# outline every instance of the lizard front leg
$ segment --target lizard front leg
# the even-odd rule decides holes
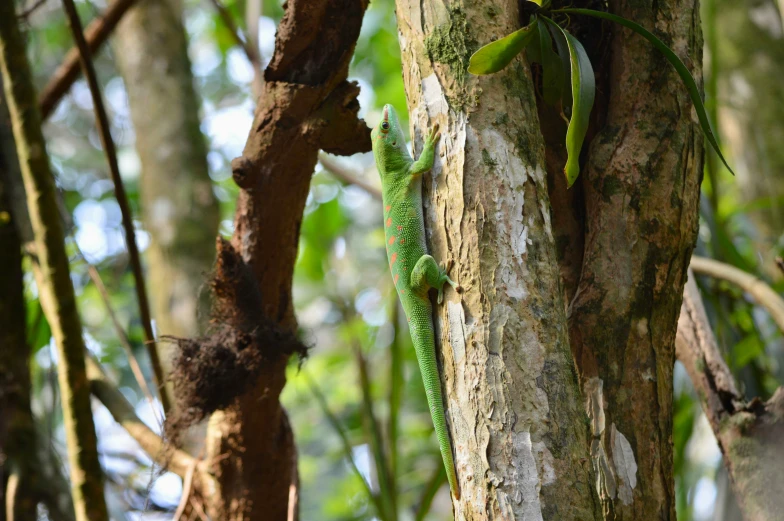
[[[428,171],[433,167],[435,156],[435,146],[441,136],[438,123],[436,123],[425,138],[424,146],[419,158],[410,165],[409,174],[412,176],[418,176]]]
[[[420,294],[426,294],[430,288],[435,288],[438,292],[438,304],[443,303],[443,287],[445,283],[450,284],[458,293],[462,291],[462,288],[448,276],[446,268],[439,267],[432,256],[425,254],[416,263],[411,273],[411,284],[414,291]]]

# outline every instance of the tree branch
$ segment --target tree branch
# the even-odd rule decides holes
[[[87,43],[84,37],[80,19],[73,0],[62,0],[79,54],[81,66],[88,83],[95,109],[96,123],[106,155],[115,191],[116,199],[120,208],[127,247],[135,283],[137,297],[148,353],[153,371],[153,379],[165,413],[170,410],[170,402],[164,383],[164,373],[158,353],[152,328],[151,316],[139,251],[136,242],[134,227],[128,200],[119,170],[115,147],[110,131],[110,125],[103,101]]]
[[[100,521],[108,519],[103,486],[102,472],[97,453],[97,443],[84,362],[85,345],[65,248],[64,235],[55,195],[55,186],[46,151],[30,68],[27,58],[24,40],[18,26],[13,2],[0,2],[0,67],[22,174],[28,199],[28,206],[35,238],[35,259],[33,266],[41,304],[50,326],[58,351],[58,374],[71,477],[71,485],[77,521]]]
[[[752,296],[757,303],[768,311],[780,330],[784,333],[784,300],[772,288],[759,278],[730,265],[711,259],[692,256],[690,267],[696,273],[727,281],[737,286]]]
[[[257,46],[255,38],[251,38],[248,34],[244,34],[237,26],[234,21],[231,14],[225,6],[218,0],[210,0],[227,28],[234,38],[236,42],[243,50],[250,62],[254,71],[253,86],[254,97],[258,98],[261,94],[263,87],[263,68],[261,56]],[[261,3],[260,0],[256,2],[248,2],[249,5],[253,3]]]
[[[737,497],[746,521],[773,521],[780,518],[780,512],[784,511],[784,492],[780,478],[780,469],[784,467],[784,387],[780,387],[765,405],[757,397],[747,403],[737,390],[733,377],[722,357],[710,327],[694,277],[691,271],[684,295],[675,343],[677,357],[685,367],[697,392],[703,409],[711,425],[720,447]]]
[[[319,152],[318,159],[327,171],[339,180],[346,184],[358,186],[364,190],[375,199],[380,201],[382,197],[381,191],[376,187],[357,177],[351,172],[336,161],[330,156],[323,152]]]
[[[195,459],[190,455],[181,450],[166,445],[161,437],[154,432],[142,422],[136,414],[133,407],[116,388],[103,371],[100,365],[89,354],[86,358],[87,374],[91,391],[107,408],[113,417],[157,464],[184,478]]]
[[[80,53],[78,47],[73,47],[68,52],[62,62],[40,94],[38,102],[42,120],[45,121],[52,113],[59,102],[79,76],[80,66]],[[103,15],[90,23],[84,33],[84,39],[87,43],[87,47],[90,55],[94,54],[108,38],[129,8],[134,4],[136,0],[117,0],[108,7]]]

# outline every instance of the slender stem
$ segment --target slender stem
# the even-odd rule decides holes
[[[111,303],[108,292],[98,271],[92,264],[88,262],[79,247],[74,241],[77,250],[80,256],[87,265],[88,275],[98,290],[100,296],[114,327],[117,336],[126,353],[129,365],[137,383],[148,401],[159,425],[162,424],[162,420],[158,417],[154,402],[154,398],[149,388],[145,379],[138,360],[134,354],[129,338],[121,326]]]
[[[767,310],[781,331],[784,332],[784,300],[768,285],[760,279],[735,267],[715,260],[693,256],[689,267],[696,273],[727,281],[739,287],[752,296],[760,306]]]
[[[243,49],[253,68],[254,72],[253,86],[254,96],[258,99],[263,88],[263,76],[262,71],[263,67],[261,57],[256,43],[256,38],[242,33],[235,23],[230,12],[219,0],[211,0],[212,3],[225,25],[234,38],[237,44]],[[262,1],[260,0],[249,0],[249,4],[255,1]]]
[[[77,521],[106,521],[108,516],[104,495],[103,476],[97,452],[97,442],[92,413],[84,359],[85,347],[65,246],[65,239],[55,195],[55,186],[45,146],[30,68],[27,58],[24,39],[19,29],[13,1],[0,1],[0,68],[28,203],[28,209],[35,239],[35,259],[33,266],[41,304],[51,329],[59,355],[57,366],[71,479],[71,489]]]
[[[134,277],[138,303],[148,351],[153,371],[153,377],[164,411],[169,412],[170,403],[164,384],[164,374],[158,353],[151,322],[151,316],[138,247],[136,242],[134,226],[123,182],[119,170],[115,146],[110,133],[110,125],[91,58],[90,52],[82,30],[81,22],[73,0],[63,0],[63,5],[68,18],[74,40],[78,49],[83,72],[87,80],[94,104],[97,126],[106,155],[115,190],[116,199],[120,208],[130,262]]]
[[[40,94],[38,101],[43,121],[49,118],[59,102],[79,76],[80,66],[80,54],[78,48],[74,47],[68,51],[62,63],[55,72]],[[115,0],[102,16],[91,22],[84,33],[90,53],[95,53],[108,38],[119,22],[136,0]]]
[[[382,198],[382,193],[378,188],[362,180],[342,166],[334,159],[324,152],[319,152],[318,158],[323,167],[328,171],[336,178],[346,184],[358,186],[364,190],[375,199],[380,201]]]

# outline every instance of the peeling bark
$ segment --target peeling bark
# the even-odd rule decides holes
[[[548,197],[543,140],[540,131],[531,76],[521,57],[497,75],[476,79],[466,73],[468,58],[477,47],[517,29],[516,2],[506,2],[501,8],[489,2],[396,1],[405,83],[415,148],[421,148],[424,131],[437,122],[442,130],[435,166],[424,178],[425,210],[430,251],[439,262],[455,261],[451,277],[465,288],[463,296],[447,291],[445,305],[435,308],[450,427],[462,497],[455,505],[456,519],[587,520],[600,519],[588,458],[588,434],[567,337],[567,324]]]
[[[592,463],[598,474],[596,483],[607,519],[676,519],[672,469],[672,379],[675,329],[688,262],[697,236],[699,187],[702,174],[702,138],[686,90],[672,67],[647,41],[626,29],[614,27],[609,57],[607,107],[603,126],[590,146],[587,163],[581,176],[585,194],[586,222],[584,258],[576,295],[570,307],[570,336],[593,426]],[[629,1],[610,1],[609,11],[642,24],[669,44],[700,80],[701,76],[701,38],[697,1]]]

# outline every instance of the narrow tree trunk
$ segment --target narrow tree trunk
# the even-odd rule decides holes
[[[591,520],[600,518],[588,457],[588,430],[568,342],[566,316],[551,220],[544,157],[544,143],[539,130],[534,90],[528,68],[521,57],[499,74],[479,79],[467,76],[466,65],[471,51],[518,28],[517,2],[506,2],[502,8],[491,2],[454,2],[397,0],[397,14],[414,148],[420,148],[424,131],[438,122],[442,130],[435,167],[425,178],[425,211],[431,252],[439,262],[455,261],[451,276],[466,290],[462,296],[447,292],[445,305],[436,308],[450,425],[462,498],[455,505],[456,519]]]
[[[247,265],[257,287],[261,302],[257,312],[292,332],[296,330],[291,288],[303,211],[319,149],[346,155],[370,150],[369,128],[357,117],[357,85],[346,81],[349,64],[367,5],[367,0],[287,0],[285,14],[278,27],[275,52],[264,76],[264,87],[243,155],[232,162],[234,180],[242,188],[235,216],[235,230],[229,247]],[[216,491],[209,499],[209,513],[215,519],[231,521],[284,521],[298,519],[296,449],[290,424],[279,402],[279,395],[285,383],[285,371],[289,354],[279,354],[279,346],[269,345],[263,355],[267,358],[256,385],[237,399],[232,407],[211,416],[206,455],[215,463]]]
[[[103,492],[102,472],[97,455],[96,440],[84,363],[85,346],[65,249],[64,235],[55,198],[54,181],[49,167],[33,85],[23,39],[18,26],[13,2],[0,2],[0,66],[26,192],[35,241],[35,259],[34,268],[40,299],[58,349],[58,375],[68,451],[72,490],[77,521],[100,521],[108,518]]]

